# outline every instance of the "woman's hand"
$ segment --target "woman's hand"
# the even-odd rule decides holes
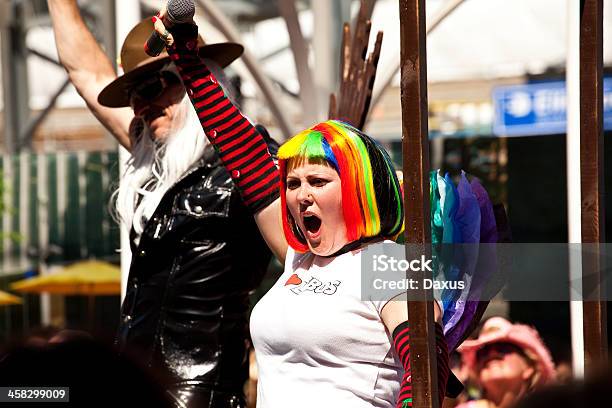
[[[157,33],[163,38],[167,46],[171,46],[174,44],[175,40],[171,32],[173,26],[178,22],[169,18],[167,8],[166,2],[163,2],[157,15],[152,18],[154,24],[154,28]],[[179,26],[190,25],[196,26],[192,16],[184,15],[180,15],[180,24],[176,24],[178,29]]]
[[[164,23],[164,18],[166,11],[165,4],[157,17],[153,15],[152,20],[154,24],[154,29],[166,43],[167,46],[172,46],[174,43],[174,39],[171,33],[167,29]]]

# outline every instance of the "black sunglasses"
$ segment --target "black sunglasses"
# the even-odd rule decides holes
[[[512,343],[500,342],[498,343],[491,343],[483,347],[477,351],[476,356],[476,360],[480,362],[486,360],[492,355],[497,356],[504,356],[508,354],[516,353],[524,357],[524,351],[518,346]]]
[[[159,71],[133,84],[129,91],[129,96],[130,102],[135,96],[142,100],[151,101],[158,97],[170,86],[180,84],[181,80],[175,72],[167,70]]]

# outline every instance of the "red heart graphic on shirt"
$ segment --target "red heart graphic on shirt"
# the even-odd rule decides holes
[[[285,286],[290,285],[298,285],[302,283],[302,281],[297,274],[292,274],[285,284]]]

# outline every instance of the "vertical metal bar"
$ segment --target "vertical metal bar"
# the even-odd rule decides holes
[[[87,239],[87,217],[86,206],[87,202],[86,169],[87,159],[88,153],[84,151],[77,151],[78,171],[78,188],[79,196],[78,194],[79,234],[79,240],[80,254],[81,258],[85,258],[89,255]]]
[[[62,246],[65,246],[66,236],[65,229],[68,197],[68,188],[67,184],[68,178],[68,173],[67,164],[68,160],[67,153],[61,151],[57,153],[56,160],[56,166],[57,210],[58,236],[57,242]]]
[[[399,70],[401,65],[401,61],[395,61],[399,64],[386,69],[380,73],[381,77],[377,82],[373,94],[370,110],[374,109],[381,100],[385,90],[389,87]],[[428,35],[445,19],[458,7],[466,1],[464,0],[448,0],[427,23],[427,33]]]
[[[38,224],[38,260],[39,272],[41,276],[47,274],[47,258],[49,247],[49,224],[48,220],[49,212],[48,176],[47,153],[38,154],[37,167],[37,198]],[[47,326],[51,324],[51,298],[49,293],[40,294],[41,326]]]
[[[102,222],[103,250],[103,254],[110,254],[114,252],[110,245],[111,240],[110,237],[110,230],[111,226],[109,217],[110,215],[108,210],[110,205],[108,201],[104,200],[104,214]],[[109,166],[110,168],[109,152],[102,152],[101,155],[102,164],[101,173],[101,183],[104,193],[103,197],[107,197],[110,184],[110,173]]]
[[[332,61],[333,75],[332,89],[337,89],[342,73],[337,57],[343,53],[342,44],[344,32],[343,29],[343,23],[351,21],[351,5],[354,0],[340,0],[330,2],[332,5],[332,16],[333,16],[331,29],[333,34],[332,41],[329,42],[329,51],[331,56],[335,58]],[[325,95],[324,100],[327,100]]]
[[[313,79],[317,96],[318,112],[318,117],[324,117],[328,107],[324,105],[329,95],[336,88],[339,66],[337,58],[340,52],[341,33],[337,33],[337,27],[341,27],[343,20],[339,20],[334,3],[327,0],[313,0],[311,3],[314,21],[314,31],[312,41],[317,72]]]
[[[366,14],[365,0],[362,0],[356,24],[356,31],[351,35],[349,23],[345,23],[343,29],[340,65],[340,84],[338,94],[330,96],[329,118],[343,120],[362,130],[368,112],[382,44],[383,32],[378,32],[372,52],[367,56],[371,25]]]
[[[0,3],[0,9],[2,57],[2,79],[4,98],[4,128],[5,152],[12,153],[18,151],[20,142],[19,138],[28,120],[29,116],[27,61],[27,48],[25,43],[24,20],[24,2],[4,1]]]
[[[293,128],[285,111],[280,105],[279,98],[271,85],[270,81],[263,72],[259,63],[248,50],[245,50],[241,58],[258,86],[267,103],[268,107],[274,116],[283,135],[287,139],[294,135]],[[217,4],[212,0],[197,0],[197,3],[204,12],[208,20],[215,27],[230,41],[241,43],[239,32],[233,23],[222,13]]]
[[[116,22],[114,17],[116,13],[116,4],[115,0],[104,0],[102,3],[102,11],[100,15],[100,21],[103,34],[102,37],[105,51],[113,63],[117,62],[118,51],[116,47],[117,39],[117,33]]]
[[[30,267],[30,261],[28,258],[28,248],[32,243],[30,232],[30,219],[29,212],[31,199],[30,192],[31,175],[30,170],[30,165],[31,155],[22,151],[19,155],[19,174],[20,174],[18,190],[19,200],[19,206],[15,208],[18,215],[19,223],[19,233],[20,237],[18,258],[19,268]]]
[[[361,3],[361,9],[363,9],[365,15],[367,20],[371,20],[376,2],[376,0],[362,0]],[[358,16],[356,16],[353,20],[351,24],[351,28],[354,33],[357,28]]]
[[[3,238],[3,262],[2,266],[5,271],[11,270],[13,263],[13,258],[12,254],[15,244],[12,239],[13,231],[12,213],[13,209],[12,207],[14,191],[13,186],[13,181],[15,173],[13,165],[14,157],[9,154],[5,154],[3,158],[3,165],[2,172],[4,189],[3,194],[2,201],[5,207],[5,211],[1,214],[2,218],[3,232],[2,240]]]
[[[35,133],[43,122],[54,108],[58,99],[70,83],[70,79],[66,78],[63,83],[50,98],[47,106],[24,126],[23,133],[20,135],[18,147],[18,151],[24,149],[32,150],[32,146]]]
[[[566,70],[567,112],[566,162],[567,184],[568,228],[568,241],[571,247],[568,253],[569,265],[569,280],[572,284],[570,296],[570,318],[572,353],[572,370],[575,378],[582,378],[584,374],[584,346],[583,323],[582,284],[582,259],[580,251],[576,250],[581,242],[581,211],[580,124],[580,4],[574,0],[567,0],[567,47]]]
[[[402,126],[405,217],[406,254],[408,260],[415,255],[410,249],[420,244],[424,252],[430,251],[431,234],[430,219],[429,181],[428,173],[430,168],[428,147],[426,41],[425,0],[400,0],[401,84]],[[411,328],[410,343],[410,361],[412,373],[413,407],[438,407],[436,357],[434,345],[435,344],[433,303],[426,301],[428,295],[423,287],[417,291],[411,290],[411,298],[419,301],[408,301],[408,314]],[[417,276],[418,281],[422,281],[422,276]]]
[[[317,111],[316,96],[313,77],[308,60],[309,52],[308,45],[303,35],[300,24],[296,7],[295,0],[278,0],[278,8],[286,24],[297,74],[300,87],[299,92],[303,110],[303,114],[305,125],[309,126],[317,121]]]
[[[116,31],[115,38],[115,49],[119,51],[125,38],[133,26],[141,20],[140,2],[137,0],[115,0],[115,10],[112,16],[115,22],[114,26]],[[131,258],[131,253],[129,239],[129,234],[124,225],[120,225],[120,237],[121,281],[121,303],[125,296]],[[125,172],[130,155],[128,151],[120,145],[118,145],[119,177],[119,183],[121,183],[122,176]],[[121,13],[115,11],[120,9]],[[120,53],[116,51],[116,55]]]
[[[603,165],[603,0],[581,0],[580,42],[580,116],[581,148],[580,152],[582,215],[581,220],[582,244],[605,242],[604,236]],[[584,319],[585,369],[587,375],[593,372],[598,364],[607,361],[606,303],[602,301],[602,287],[600,284],[587,302],[585,298],[583,309]],[[600,269],[601,270],[599,251],[583,251],[583,289],[587,279],[596,278],[601,283]]]

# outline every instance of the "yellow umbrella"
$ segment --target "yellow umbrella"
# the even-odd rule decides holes
[[[24,293],[47,293],[65,295],[79,295],[88,296],[88,312],[91,330],[94,324],[94,295],[120,295],[120,267],[106,262],[89,260],[77,262],[56,272],[15,282],[10,285],[13,290]]]
[[[9,293],[2,291],[0,291],[0,305],[13,305],[22,304],[22,299]]]
[[[69,295],[83,295],[87,296],[104,295],[113,295],[120,294],[120,268],[112,264],[106,262],[91,260],[74,263],[56,272],[15,282],[10,286],[13,290],[24,293],[47,293]]]

